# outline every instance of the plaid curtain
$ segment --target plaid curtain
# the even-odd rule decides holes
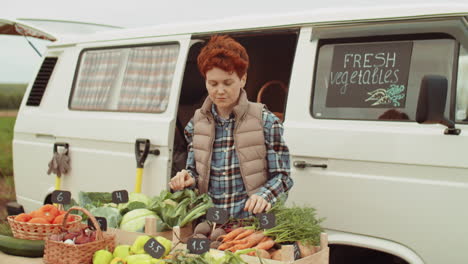
[[[112,50],[105,50],[87,51],[82,58],[80,64],[80,68],[71,104],[72,109],[87,110],[106,110],[106,105],[110,97],[111,89],[112,85],[118,74],[119,66],[121,63],[121,50],[117,49]]]
[[[119,111],[142,112],[164,112],[168,104],[169,95],[178,55],[179,45],[165,45],[146,47],[133,48],[130,52],[127,65],[125,71],[121,89],[118,107]]]

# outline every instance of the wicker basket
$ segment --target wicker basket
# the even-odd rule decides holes
[[[106,234],[102,232],[99,225],[94,216],[90,214],[87,210],[80,207],[71,207],[66,214],[67,216],[71,210],[77,210],[83,212],[90,218],[97,230],[96,233],[96,240],[88,243],[76,245],[65,244],[64,242],[50,240],[49,236],[45,240],[44,263],[49,264],[88,264],[92,263],[93,254],[97,251],[102,249],[106,249],[113,252],[116,242],[116,235]],[[65,223],[62,223],[63,226],[63,230],[66,230]]]
[[[7,219],[11,228],[14,237],[17,238],[31,240],[44,240],[47,236],[56,232],[61,232],[62,224],[45,224],[22,222],[14,220],[15,216],[8,216]],[[82,217],[78,215],[73,215],[75,220],[66,224],[66,228],[71,228],[77,226],[79,226],[82,219]]]

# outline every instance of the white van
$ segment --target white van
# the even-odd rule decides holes
[[[295,184],[289,195],[289,202],[315,207],[328,233],[332,250],[330,263],[349,263],[355,257],[358,263],[392,263],[467,264],[468,258],[468,5],[441,5],[379,7],[333,8],[272,17],[256,17],[115,31],[82,37],[79,41],[59,41],[49,46],[35,81],[28,88],[16,121],[13,144],[16,193],[19,201],[30,211],[44,202],[54,185],[54,176],[46,174],[48,163],[52,157],[54,146],[68,146],[72,169],[62,179],[62,189],[71,191],[75,198],[79,191],[113,191],[125,188],[132,192],[135,185],[135,142],[150,142],[144,169],[142,192],[152,196],[165,189],[171,176],[184,165],[185,145],[183,128],[206,96],[204,82],[196,67],[196,57],[204,42],[213,34],[230,34],[247,48],[251,61],[246,88],[250,101],[258,98],[273,111],[284,114],[285,139],[290,149],[292,174]]]

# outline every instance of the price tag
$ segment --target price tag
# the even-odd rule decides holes
[[[71,200],[71,192],[68,191],[56,190],[54,191],[53,191],[51,199],[52,203],[60,204],[67,205],[65,204],[70,204]]]
[[[263,229],[267,229],[275,227],[276,223],[276,218],[274,214],[272,213],[260,213],[262,214],[258,214],[257,217],[259,220],[260,228]]]
[[[213,207],[211,208],[209,208],[207,212],[207,220],[218,224],[224,224],[228,219],[228,214],[227,210]]]
[[[300,249],[297,242],[296,241],[293,245],[294,249],[294,260],[300,259],[301,258],[301,254]]]
[[[106,231],[107,229],[107,219],[104,217],[95,217],[102,231]],[[88,217],[88,227],[89,225],[91,229],[96,230],[96,229],[92,221]]]
[[[209,251],[210,249],[210,241],[209,239],[195,238],[190,238],[187,243],[187,247],[190,253],[195,254],[201,255],[202,254]]]
[[[118,190],[120,191],[116,191],[112,192],[112,202],[118,204],[123,203],[127,203],[129,200],[128,192],[125,190]]]
[[[158,259],[162,257],[164,255],[165,251],[165,247],[158,242],[158,241],[153,238],[150,238],[144,246],[144,251],[153,257]]]

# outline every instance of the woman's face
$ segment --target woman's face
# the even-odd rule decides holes
[[[236,72],[230,73],[216,67],[206,72],[206,85],[208,92],[210,98],[217,107],[230,109],[235,106],[239,97],[240,91],[245,86],[246,78],[246,74],[241,78],[239,78]]]

